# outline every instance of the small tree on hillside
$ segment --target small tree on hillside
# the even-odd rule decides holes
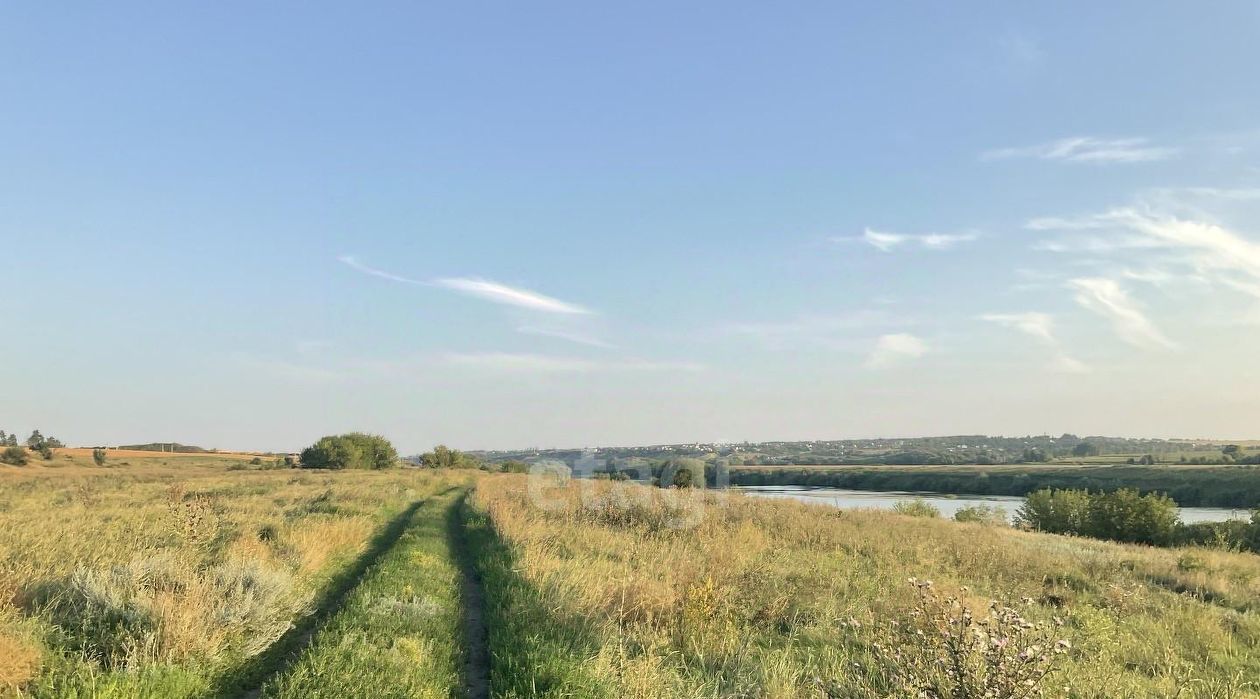
[[[27,449],[14,445],[9,445],[0,454],[0,463],[19,466],[27,465],[28,460]]]
[[[27,447],[33,450],[37,450],[45,443],[45,439],[38,429],[35,429],[25,442]]]
[[[104,466],[106,462],[106,450],[102,448],[94,448],[92,454],[93,460],[97,466]]]

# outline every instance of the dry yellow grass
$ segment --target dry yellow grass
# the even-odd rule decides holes
[[[0,691],[15,691],[34,677],[38,671],[41,658],[40,650],[30,643],[0,632]]]
[[[0,644],[0,677],[39,696],[55,696],[98,684],[93,696],[203,694],[214,680],[271,643],[307,610],[319,589],[361,551],[385,520],[441,484],[430,472],[409,471],[328,473],[291,470],[240,470],[241,458],[216,455],[168,455],[104,467],[82,464],[80,454],[65,454],[67,466],[0,469]]]
[[[1260,556],[1205,550],[1153,549],[876,512],[848,512],[788,502],[643,489],[639,486],[582,483],[532,497],[523,476],[483,480],[475,498],[513,554],[505,573],[517,596],[501,623],[540,608],[562,625],[550,639],[535,621],[514,640],[531,664],[542,656],[568,669],[561,684],[609,688],[607,696],[706,697],[900,696],[887,680],[896,670],[875,644],[897,647],[891,622],[908,623],[919,600],[908,578],[932,579],[936,588],[981,611],[991,598],[1011,602],[1031,619],[1048,623],[1058,616],[1075,648],[1055,675],[1046,695],[1096,698],[1257,696],[1260,668]],[[591,659],[588,664],[563,665],[568,654]]]

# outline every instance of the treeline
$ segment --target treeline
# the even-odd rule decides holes
[[[1030,493],[1016,516],[1017,524],[1048,533],[1075,535],[1131,543],[1141,543],[1159,546],[1197,545],[1260,552],[1260,509],[1253,512],[1251,519],[1187,524],[1180,521],[1177,502],[1167,496],[1155,493],[1143,494],[1128,489],[1106,492],[1043,489]]]
[[[888,467],[880,468],[800,469],[790,468],[756,469],[739,468],[730,470],[730,483],[744,486],[791,485],[881,491],[915,491],[962,494],[1023,496],[1041,489],[1105,491],[1132,489],[1144,494],[1162,492],[1184,506],[1219,507],[1250,509],[1260,505],[1260,469],[1243,466],[1227,466],[1216,468],[1178,468],[1118,465],[1102,466],[1017,468],[980,468],[954,467],[925,469]]]

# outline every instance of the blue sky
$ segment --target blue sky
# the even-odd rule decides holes
[[[348,428],[383,432],[409,452],[440,442],[473,448],[974,433],[1260,437],[1260,378],[1254,358],[1260,333],[1260,11],[1254,3],[879,4],[649,3],[375,3],[367,8],[325,3],[115,3],[73,8],[11,3],[0,9],[0,309],[12,330],[0,347],[0,429],[49,431],[77,444],[170,440],[229,448],[289,449]]]

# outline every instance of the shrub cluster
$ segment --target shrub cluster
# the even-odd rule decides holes
[[[14,445],[9,445],[0,454],[0,463],[21,466],[28,464],[28,455],[25,448]]]
[[[1005,525],[1009,523],[1006,511],[1002,508],[997,506],[974,505],[961,508],[954,515],[954,521],[978,523],[988,525]]]
[[[390,442],[383,437],[356,432],[334,436],[325,436],[313,445],[303,450],[300,456],[300,467],[305,468],[342,469],[382,469],[394,467],[398,461],[397,452]]]
[[[899,501],[894,504],[894,510],[899,514],[918,517],[936,518],[940,516],[940,511],[934,506],[922,499],[915,499],[913,500]]]
[[[1079,535],[1124,542],[1169,545],[1174,543],[1180,522],[1176,504],[1170,497],[1155,493],[1143,495],[1134,490],[1124,489],[1111,492],[1092,493],[1088,491],[1043,489],[1030,493],[1018,514],[1018,521],[1031,528],[1050,533]]]
[[[474,456],[443,445],[438,445],[431,451],[421,455],[420,462],[422,466],[430,468],[459,469],[480,468],[484,465]]]

